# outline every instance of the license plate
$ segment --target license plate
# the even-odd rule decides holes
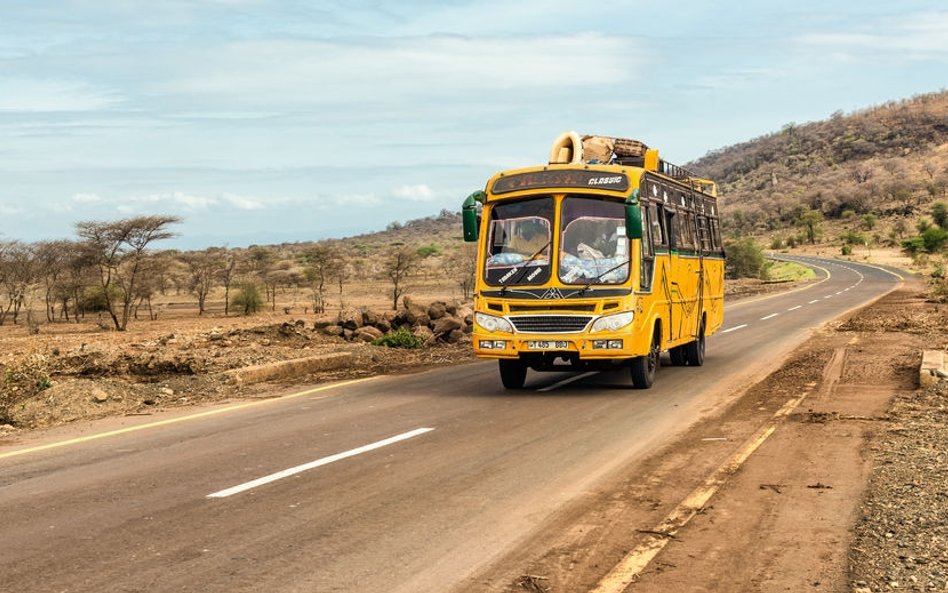
[[[547,350],[548,349],[556,349],[560,350],[569,348],[569,341],[539,340],[532,340],[527,343],[529,349]]]

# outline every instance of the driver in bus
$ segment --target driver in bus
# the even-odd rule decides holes
[[[524,221],[517,225],[517,229],[508,246],[508,251],[512,251],[520,253],[527,257],[529,257],[543,250],[549,243],[549,236],[544,225],[540,220],[533,219]]]

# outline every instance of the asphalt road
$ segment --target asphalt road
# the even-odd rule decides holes
[[[817,265],[821,281],[805,289],[728,306],[723,330],[709,339],[704,367],[662,367],[652,390],[631,390],[625,373],[529,374],[525,392],[503,391],[494,362],[480,362],[413,375],[369,379],[222,408],[195,417],[179,412],[159,419],[125,418],[105,426],[93,424],[66,444],[56,432],[13,446],[0,447],[0,591],[13,593],[135,591],[268,592],[379,591],[408,593],[478,589],[470,580],[477,571],[528,540],[555,511],[612,474],[687,431],[688,427],[724,406],[741,389],[770,372],[815,327],[892,289],[899,280],[891,273],[859,264],[802,258]]]

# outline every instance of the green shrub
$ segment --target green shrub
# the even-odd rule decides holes
[[[923,251],[924,251],[924,244],[921,236],[915,236],[917,237],[912,237],[902,240],[901,245],[901,250],[910,255],[915,255]]]
[[[770,249],[774,250],[778,250],[784,248],[784,243],[782,237],[774,237],[770,245]]]
[[[430,244],[421,246],[417,248],[416,253],[419,257],[424,258],[440,254],[441,249],[435,242]]]
[[[842,246],[841,250],[841,254],[845,256],[848,256],[852,254],[852,247],[851,245],[847,243]]]
[[[867,239],[862,233],[856,232],[851,230],[844,233],[841,238],[843,242],[846,246],[857,245],[862,245],[866,243]]]
[[[934,202],[932,212],[934,221],[941,228],[948,230],[948,205],[944,201]]]
[[[943,249],[948,242],[948,230],[939,227],[931,226],[923,232],[921,237],[925,250],[929,253],[937,253]]]
[[[728,278],[752,278],[767,279],[767,264],[761,248],[752,238],[746,238],[738,241],[731,242],[725,245],[726,259],[726,274]]]
[[[252,283],[244,283],[236,287],[235,293],[231,300],[231,305],[236,308],[242,310],[244,315],[250,315],[259,311],[263,305],[263,300],[258,287]]]
[[[424,347],[424,341],[420,338],[412,333],[405,325],[394,331],[388,333],[370,342],[374,345],[392,348],[416,349]]]
[[[104,290],[101,285],[93,285],[87,287],[82,291],[80,299],[79,308],[85,312],[109,312]],[[120,303],[122,299],[121,294],[121,289],[117,286],[111,285],[109,291],[112,303]]]

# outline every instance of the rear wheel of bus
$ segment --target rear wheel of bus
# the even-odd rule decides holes
[[[648,355],[633,358],[630,362],[630,371],[633,387],[639,389],[647,389],[651,387],[654,381],[660,362],[661,345],[660,341],[661,339],[660,326],[656,325],[653,331],[651,346]]]
[[[503,386],[508,389],[522,389],[524,385],[526,376],[527,368],[526,364],[520,360],[513,360],[499,359],[499,366],[500,375]]]
[[[702,319],[697,338],[692,342],[686,344],[684,352],[686,361],[689,366],[702,366],[704,361],[706,344],[705,335],[705,324],[704,319]]]

